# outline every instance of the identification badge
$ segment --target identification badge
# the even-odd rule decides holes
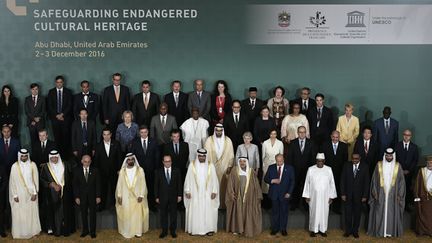
[[[276,114],[276,115],[277,120],[280,116],[278,111]]]
[[[222,107],[219,108],[219,113],[222,113],[223,111]]]

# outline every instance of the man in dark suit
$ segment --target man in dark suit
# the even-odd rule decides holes
[[[5,231],[6,225],[6,216],[5,218],[6,212],[7,199],[8,181],[8,177],[6,173],[6,169],[4,166],[0,165],[0,236],[4,239],[7,235]]]
[[[91,162],[91,157],[88,155],[84,155],[81,160],[82,166],[78,166],[74,169],[73,184],[73,188],[75,203],[79,206],[81,214],[82,224],[82,232],[80,237],[86,237],[90,232],[91,238],[96,238],[96,207],[101,201],[101,189],[100,191],[101,184],[101,180],[98,169],[90,166]],[[90,229],[88,223],[88,213],[90,220]]]
[[[164,96],[164,101],[168,106],[168,113],[174,116],[176,120],[177,125],[180,126],[182,125],[184,121],[190,117],[189,112],[187,106],[188,95],[185,93],[181,91],[181,82],[177,80],[176,80],[172,82],[171,86],[172,92],[169,93]]]
[[[249,121],[247,116],[243,113],[241,113],[241,102],[238,100],[234,100],[232,103],[232,108],[233,112],[231,113],[226,114],[226,117],[225,117],[223,126],[225,131],[225,135],[229,137],[232,140],[234,151],[236,151],[238,146],[239,145],[243,143],[243,134],[247,131],[249,131]]]
[[[104,179],[104,183],[101,184],[101,194],[102,204],[100,209],[109,209],[114,205],[115,201],[115,192],[118,175],[117,173],[120,169],[121,165],[121,161],[123,157],[120,143],[117,141],[112,139],[112,134],[109,128],[104,128],[102,132],[102,141],[95,146],[95,150],[93,166],[99,169],[100,177]]]
[[[96,124],[96,120],[99,113],[100,107],[100,100],[99,95],[89,91],[90,89],[90,85],[89,81],[85,80],[80,83],[81,88],[81,92],[77,94],[74,95],[73,109],[74,117],[75,120],[79,120],[79,114],[81,110],[82,109],[86,109],[88,112],[88,119],[92,121]]]
[[[32,155],[31,159],[35,162],[39,169],[41,168],[42,164],[47,163],[49,158],[49,152],[57,149],[55,143],[51,140],[49,140],[48,135],[47,129],[43,129],[38,132],[38,141],[32,148]]]
[[[204,81],[200,79],[194,81],[194,86],[195,90],[194,91],[189,93],[188,98],[188,109],[191,114],[192,112],[192,108],[194,107],[198,108],[200,112],[200,116],[210,122],[211,120],[210,114],[211,106],[211,96],[209,92],[205,91],[204,90]]]
[[[162,231],[159,238],[163,238],[167,236],[168,228],[168,214],[170,221],[170,232],[172,237],[175,238],[177,237],[176,231],[177,225],[177,204],[182,200],[183,188],[183,182],[181,179],[181,174],[179,169],[172,166],[172,161],[170,155],[163,155],[163,168],[157,170],[155,177],[154,187],[155,197],[155,201],[159,204],[160,212],[160,219]]]
[[[45,125],[46,113],[46,98],[39,94],[39,85],[33,82],[30,86],[31,94],[25,98],[24,107],[25,112],[27,119],[27,125],[29,129],[30,139],[32,148],[38,142],[38,131],[45,128],[46,124]]]
[[[70,152],[70,126],[72,119],[72,113],[73,99],[71,90],[64,87],[64,76],[57,76],[55,80],[55,87],[49,91],[47,99],[47,110],[49,118],[51,121],[54,137],[56,143],[60,152],[63,156],[67,156]]]
[[[136,157],[140,166],[144,169],[147,187],[148,189],[148,195],[149,209],[152,211],[156,211],[155,205],[154,188],[154,174],[156,169],[161,167],[160,152],[157,142],[149,137],[149,131],[147,126],[143,125],[140,128],[139,133],[140,137],[133,140],[132,142],[131,151]]]
[[[345,230],[344,237],[348,237],[352,234],[355,238],[359,238],[358,232],[360,224],[361,214],[366,205],[369,192],[369,186],[370,178],[368,164],[360,162],[360,155],[356,153],[353,153],[352,158],[352,163],[345,163],[341,176],[340,191],[341,198],[344,203],[345,219]]]
[[[176,121],[174,116],[168,114],[168,107],[166,103],[162,103],[160,106],[159,110],[159,114],[155,115],[151,120],[150,127],[150,137],[156,141],[157,141],[158,145],[162,146],[170,141],[170,135],[172,130],[178,128],[177,125]]]
[[[387,105],[383,110],[383,117],[378,119],[374,122],[373,133],[373,137],[380,147],[379,156],[384,156],[384,151],[388,148],[395,148],[395,146],[398,141],[398,137],[399,125],[398,121],[390,117],[391,113],[391,108]]]
[[[115,133],[117,127],[122,121],[122,116],[123,112],[130,109],[130,93],[128,87],[120,84],[122,77],[121,73],[115,73],[112,77],[113,84],[105,88],[103,93],[102,104],[102,111],[103,121],[105,125],[109,127],[112,133]]]
[[[310,108],[307,114],[307,118],[309,123],[310,133],[310,137],[312,141],[314,141],[315,145],[319,147],[326,141],[330,139],[331,133],[335,128],[335,123],[332,110],[325,106],[324,105],[324,95],[320,93],[315,95],[316,107]]]
[[[303,203],[302,196],[303,188],[307,170],[310,166],[314,164],[314,159],[316,154],[316,150],[314,146],[312,141],[306,138],[306,129],[304,126],[300,126],[297,130],[298,134],[298,138],[295,139],[290,142],[287,156],[287,160],[288,164],[292,165],[294,169],[295,175],[295,186],[294,191],[292,197],[291,210],[294,210],[301,205],[299,205],[302,200]]]
[[[172,166],[179,169],[181,173],[182,177],[182,181],[184,181],[187,171],[188,162],[189,158],[189,148],[188,143],[181,141],[180,140],[180,134],[181,136],[180,130],[176,129],[175,129],[171,131],[171,142],[164,145],[163,154],[166,155],[170,155],[172,162]]]
[[[141,84],[142,91],[134,96],[132,104],[132,111],[135,117],[135,121],[139,126],[142,125],[150,126],[151,121],[152,117],[158,113],[160,103],[160,99],[158,95],[150,91],[151,89],[151,84],[149,80],[144,80]]]
[[[258,92],[256,87],[250,87],[249,90],[249,97],[241,102],[241,105],[243,113],[245,114],[248,119],[249,123],[249,128],[254,128],[255,119],[260,116],[260,112],[262,107],[265,105],[263,101],[262,100],[257,98],[257,92]]]
[[[284,163],[284,157],[281,153],[276,156],[276,164],[270,165],[264,178],[265,183],[269,184],[269,191],[268,195],[272,202],[272,210],[271,235],[276,235],[280,230],[283,237],[287,235],[286,229],[287,227],[289,201],[292,195],[295,185],[295,181],[294,170],[292,166]]]
[[[309,111],[316,107],[316,103],[314,99],[310,98],[310,94],[311,92],[310,88],[306,87],[303,87],[300,92],[300,98],[294,100],[294,102],[295,102],[301,105],[301,113],[305,115],[307,115]]]
[[[412,137],[412,132],[407,128],[403,133],[403,140],[397,143],[395,147],[396,155],[396,161],[398,161],[402,167],[405,178],[407,195],[406,193],[406,201],[407,209],[411,210],[410,206],[412,205],[414,200],[413,195],[412,181],[415,177],[416,170],[419,160],[419,153],[417,145],[411,141]]]
[[[340,176],[344,165],[348,160],[348,146],[344,143],[339,140],[340,136],[339,132],[335,130],[331,135],[331,141],[325,142],[321,148],[321,152],[325,154],[326,164],[331,167],[333,174],[338,195],[340,192]],[[340,202],[337,198],[333,200],[332,207],[333,211],[340,214]]]
[[[379,160],[381,160],[379,157],[379,146],[374,139],[370,139],[372,138],[372,128],[369,126],[365,126],[363,129],[362,136],[364,137],[357,139],[357,140],[354,147],[354,153],[355,153],[359,154],[361,159],[361,163],[364,163],[368,165],[369,169],[369,174],[372,175],[374,171],[376,165]]]
[[[17,161],[18,152],[21,148],[20,142],[18,139],[11,137],[11,133],[12,131],[10,127],[6,125],[2,127],[2,136],[3,136],[0,140],[0,166],[4,166],[6,170],[7,175],[9,175],[13,163]]]
[[[96,127],[94,121],[88,119],[88,115],[87,111],[84,107],[79,114],[80,119],[73,122],[71,130],[72,130],[71,137],[72,150],[74,155],[77,158],[78,162],[83,155],[89,155],[93,156],[94,152],[94,147],[97,142],[96,131]]]

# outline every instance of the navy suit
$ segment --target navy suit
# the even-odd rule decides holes
[[[379,145],[380,149],[379,156],[381,157],[384,153],[385,150],[390,147],[395,149],[395,146],[398,141],[398,138],[399,122],[392,118],[388,118],[390,119],[390,126],[388,130],[388,133],[386,133],[385,126],[384,118],[379,118],[374,122],[373,131],[373,137],[377,142]]]
[[[9,175],[13,163],[17,161],[18,151],[19,151],[21,147],[20,142],[18,139],[10,137],[9,144],[8,152],[6,152],[5,143],[3,138],[0,138],[0,166],[4,166],[6,170],[7,175]]]
[[[278,168],[277,164],[272,164],[274,165],[270,165],[264,178],[265,183],[270,185],[268,196],[272,201],[272,231],[286,231],[287,225],[288,215],[288,211],[289,199],[285,198],[285,196],[288,192],[292,197],[295,182],[294,171],[293,167],[291,165],[285,164],[283,169],[282,174],[281,180],[279,184],[271,184],[272,179],[278,179]]]
[[[410,172],[409,173],[405,175],[405,179],[407,192],[406,197],[406,202],[413,202],[412,188],[412,179],[414,178],[415,174],[416,167],[418,163],[419,159],[419,153],[417,145],[412,142],[410,142],[408,146],[408,150],[405,150],[403,141],[401,141],[396,144],[395,148],[396,156],[396,161],[398,161],[401,165],[403,170],[407,170]]]

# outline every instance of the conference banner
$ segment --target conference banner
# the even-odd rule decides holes
[[[364,44],[368,45],[381,44],[432,44],[432,33],[431,29],[432,21],[432,5],[364,5],[344,4],[308,5],[286,4],[284,5],[249,5],[247,13],[248,43],[253,44],[306,44],[310,45],[319,44]]]

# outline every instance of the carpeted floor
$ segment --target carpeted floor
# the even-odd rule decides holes
[[[311,239],[308,232],[303,230],[293,230],[288,232],[288,236],[284,237],[279,234],[276,236],[271,236],[269,231],[264,232],[255,238],[246,238],[228,233],[224,232],[219,232],[213,236],[209,237],[190,236],[182,231],[178,232],[178,238],[174,239],[169,236],[162,240],[158,238],[160,231],[153,230],[146,233],[141,238],[125,239],[114,230],[102,230],[97,232],[97,239],[92,239],[88,236],[84,239],[79,237],[79,232],[67,238],[50,236],[43,234],[30,240],[13,240],[9,234],[8,238],[0,238],[0,242],[40,242],[44,243],[55,242],[101,242],[105,243],[112,242],[270,242],[274,243],[281,242],[350,242],[402,242],[406,243],[423,242],[432,242],[432,237],[417,237],[412,231],[406,232],[402,238],[389,238],[385,239],[381,238],[374,238],[367,236],[362,232],[359,239],[354,239],[353,237],[345,238],[342,236],[343,232],[339,230],[329,230],[327,239],[320,236]]]

